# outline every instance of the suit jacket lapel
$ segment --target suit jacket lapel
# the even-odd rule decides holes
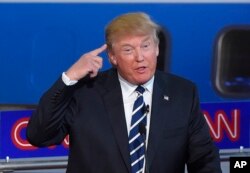
[[[166,118],[170,113],[169,104],[169,96],[167,92],[169,91],[165,81],[160,78],[159,77],[156,72],[154,83],[153,93],[152,100],[152,107],[150,125],[150,131],[149,136],[148,147],[147,152],[148,150],[147,156],[149,169],[152,162],[153,160],[159,144],[162,138],[164,126],[166,122]]]
[[[130,171],[130,166],[128,142],[128,135],[127,131],[125,115],[122,97],[122,93],[120,85],[117,74],[114,69],[109,77],[108,75],[108,79],[104,85],[104,86],[107,90],[107,91],[104,95],[104,103],[107,109],[108,114],[115,137],[117,142],[118,148],[119,148],[124,161],[127,167],[128,171]]]

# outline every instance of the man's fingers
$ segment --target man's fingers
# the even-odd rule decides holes
[[[96,76],[98,72],[102,67],[103,63],[102,58],[98,57],[94,58],[93,58],[91,62],[89,68],[90,66],[89,73],[91,78]]]
[[[97,56],[98,55],[107,49],[107,45],[105,44],[100,47],[94,50],[89,52],[89,54],[94,55],[92,56]]]
[[[102,69],[103,61],[102,59],[98,57],[98,58],[93,59],[92,64],[92,65],[98,69],[98,71],[101,67]]]
[[[97,74],[100,68],[102,68],[103,63],[103,59],[99,56],[97,55],[99,54],[106,50],[107,46],[106,44],[105,44],[100,47],[94,50],[82,55],[75,64],[73,64],[67,72],[68,76],[69,74],[70,79],[78,80],[84,77],[89,73],[92,76],[90,77],[95,77]]]

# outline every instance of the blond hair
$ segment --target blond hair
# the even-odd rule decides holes
[[[159,43],[158,32],[160,27],[155,22],[151,20],[150,16],[145,13],[141,12],[138,12],[134,13],[127,13],[117,17],[114,19],[106,26],[105,33],[106,44],[108,45],[108,49],[111,50],[113,45],[116,40],[124,36],[133,36],[148,35],[152,34],[155,42],[157,44]]]

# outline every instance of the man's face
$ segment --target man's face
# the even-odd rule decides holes
[[[156,44],[154,40],[152,35],[147,35],[145,36],[126,36],[119,39],[113,44],[112,50],[109,54],[110,60],[113,65],[115,65],[120,75],[126,80],[131,83],[136,85],[143,84],[150,80],[154,74],[156,69],[157,59],[159,52],[158,44]]]

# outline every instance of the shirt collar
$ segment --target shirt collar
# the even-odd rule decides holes
[[[132,84],[127,81],[118,73],[118,77],[120,82],[122,91],[125,97],[128,97],[134,92],[138,85],[136,85]],[[153,89],[154,75],[149,81],[142,85],[146,90],[148,92],[152,93]]]

